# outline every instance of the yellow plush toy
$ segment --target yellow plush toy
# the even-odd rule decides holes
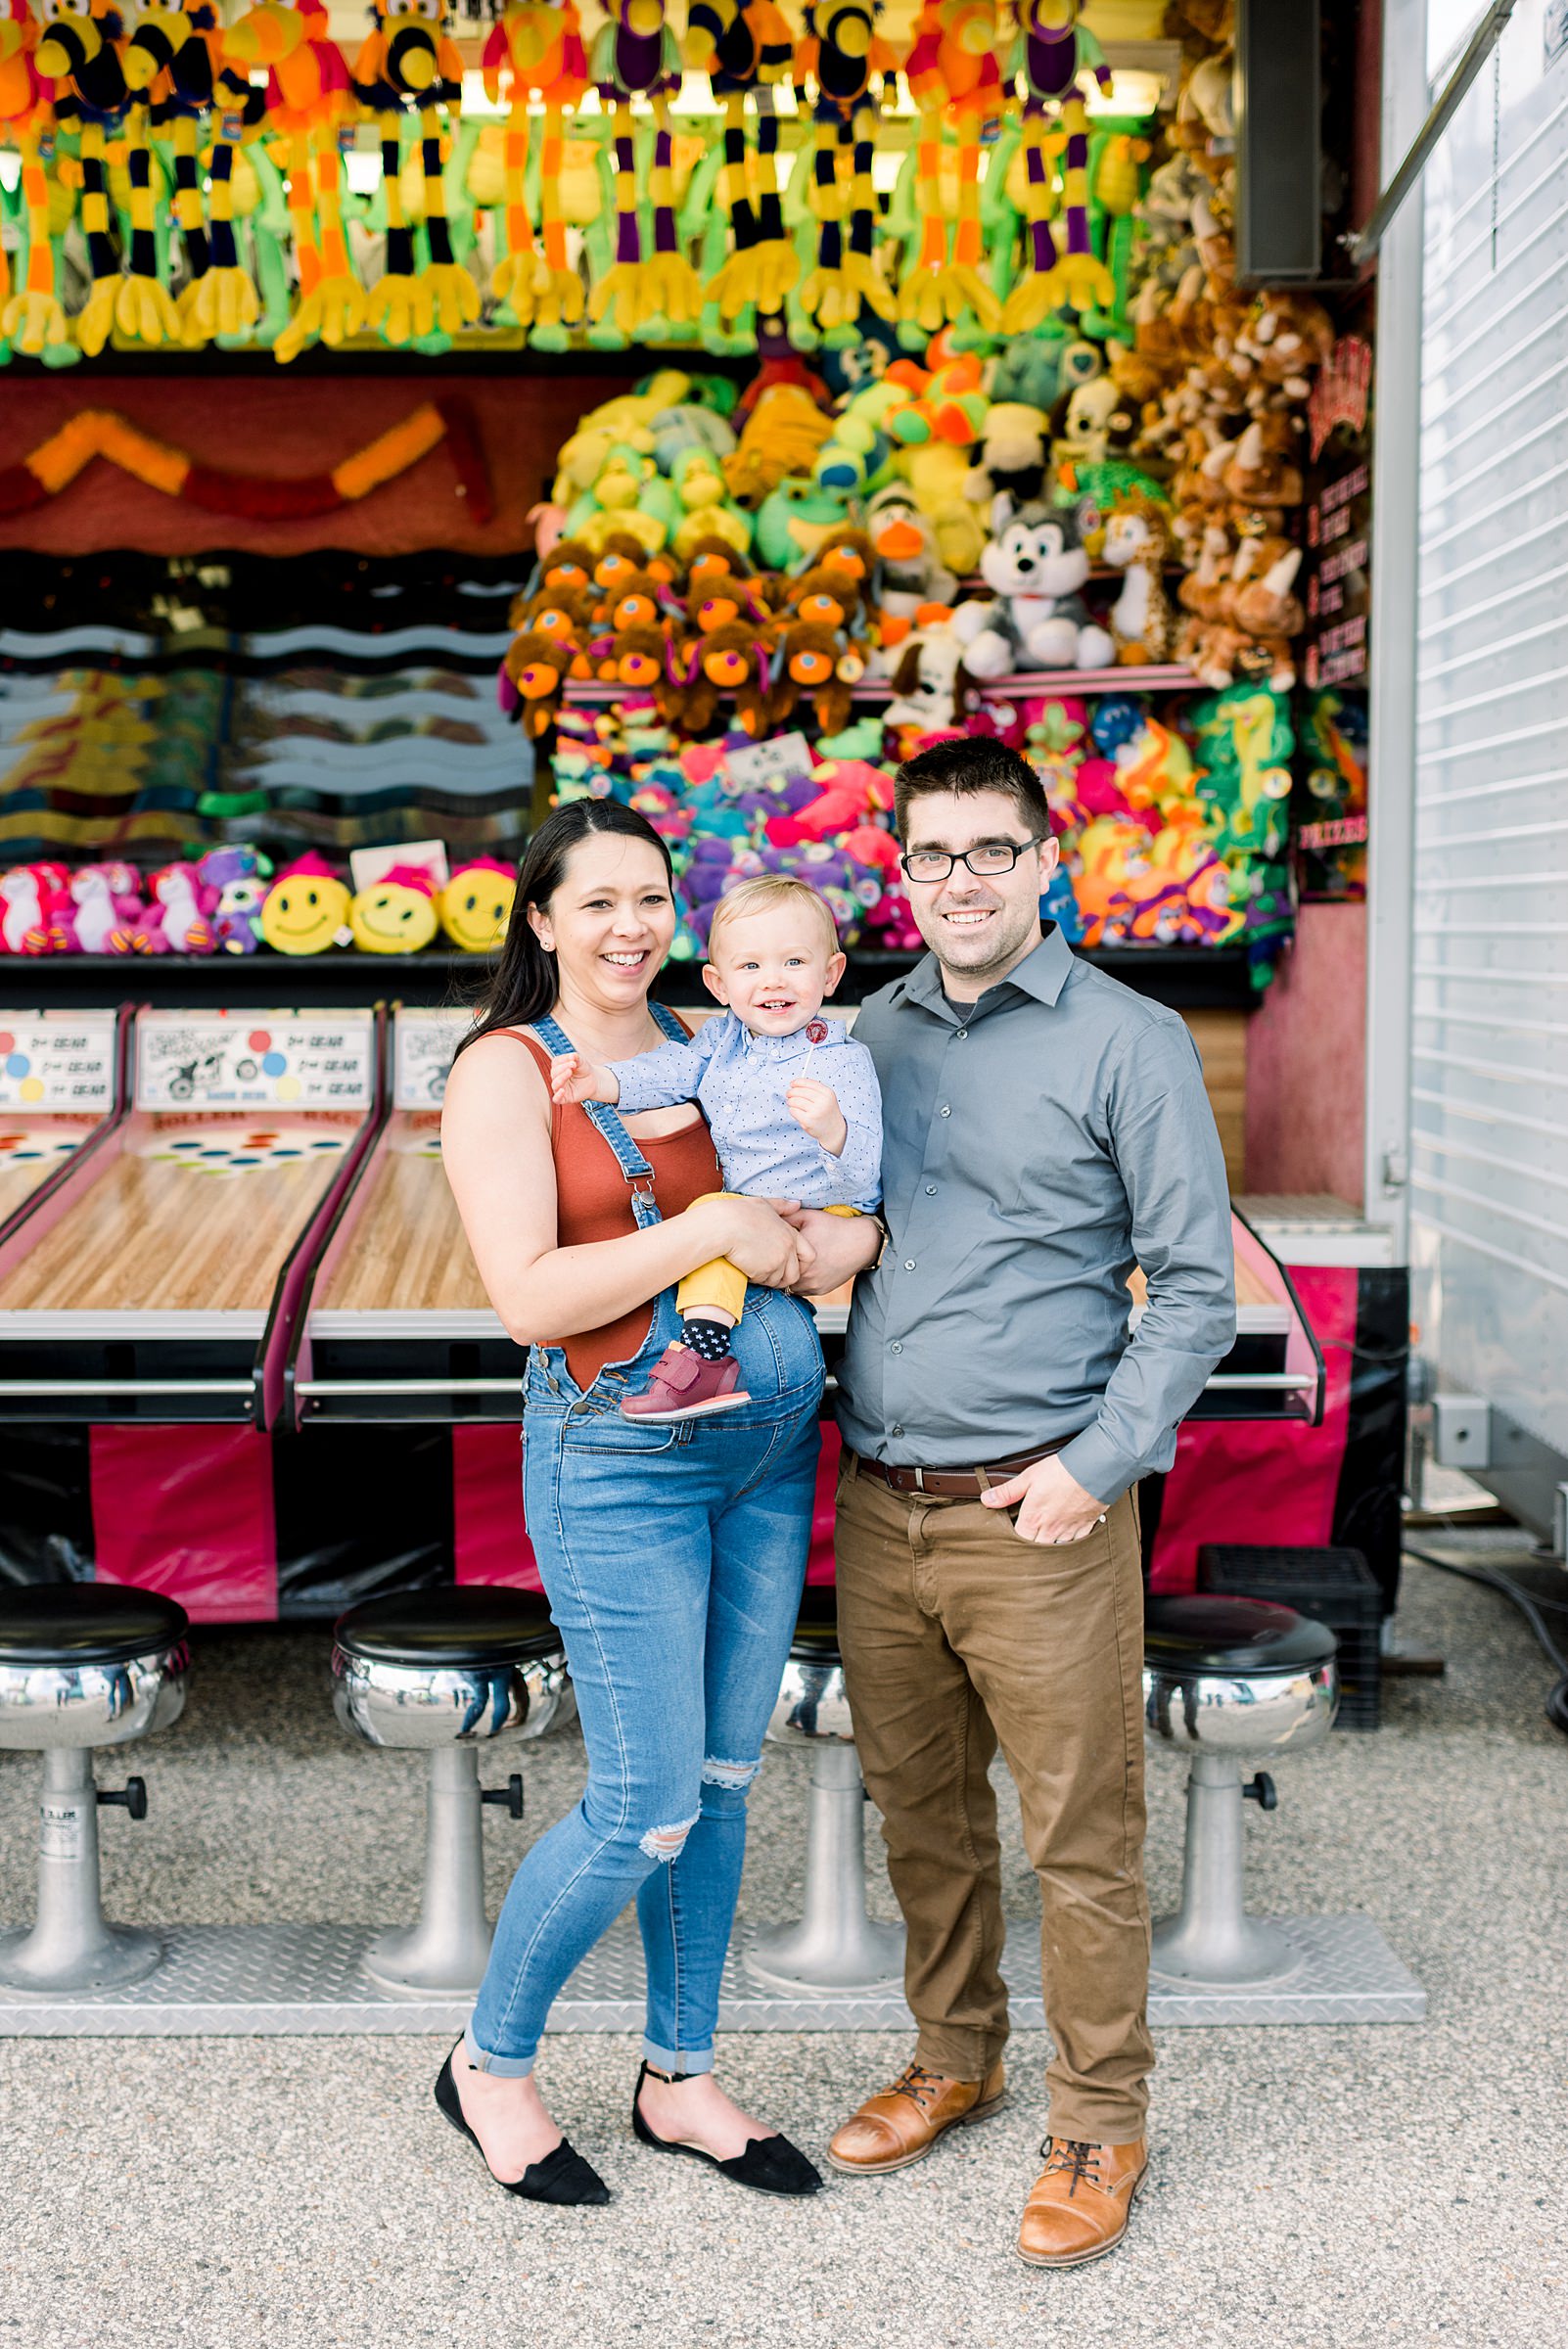
[[[442,930],[461,951],[486,954],[499,948],[509,924],[516,896],[516,875],[513,867],[484,856],[459,867],[438,898],[437,904]]]
[[[362,951],[377,953],[415,952],[431,943],[438,928],[434,878],[424,867],[395,864],[376,882],[357,893],[350,902],[348,919],[354,944]]]
[[[277,875],[262,903],[258,922],[263,941],[275,951],[295,955],[309,955],[353,943],[349,922],[349,894],[344,883],[318,855],[311,852]]]

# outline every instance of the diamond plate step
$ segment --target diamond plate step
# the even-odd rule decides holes
[[[379,1927],[283,1923],[269,1926],[177,1926],[161,1933],[165,1957],[156,1972],[113,1995],[29,1999],[0,1988],[0,2036],[127,2037],[339,2034],[456,2034],[468,2019],[469,1998],[392,1998],[362,1973],[361,1955]],[[1426,2016],[1426,1995],[1369,1917],[1355,1915],[1269,1919],[1302,1952],[1302,1968],[1284,1984],[1269,1991],[1192,1989],[1156,1978],[1150,1990],[1149,2018],[1156,2026],[1415,2022]],[[741,1962],[750,1933],[742,1928],[725,1966],[719,2023],[728,2030],[909,2030],[912,2020],[900,1996],[789,1997],[754,1983]],[[579,1967],[552,2010],[549,2028],[556,2033],[642,2029],[642,1954],[631,1920],[623,1918]],[[1037,1928],[1020,1921],[1011,1928],[1005,1960],[1015,2028],[1041,2028],[1045,2020],[1038,1987]]]

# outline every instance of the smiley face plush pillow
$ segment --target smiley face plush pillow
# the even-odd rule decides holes
[[[353,897],[347,913],[354,944],[362,951],[382,953],[414,952],[430,944],[437,932],[436,887],[432,874],[422,867],[400,863]]]
[[[488,953],[499,947],[509,924],[516,893],[516,874],[512,867],[490,858],[477,858],[456,870],[437,900],[441,926],[454,944],[464,952]]]
[[[278,873],[262,903],[259,920],[262,939],[273,950],[291,955],[309,955],[351,944],[348,889],[328,864],[312,852]]]

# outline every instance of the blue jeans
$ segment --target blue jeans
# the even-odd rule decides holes
[[[734,1345],[752,1403],[730,1412],[662,1428],[622,1418],[620,1396],[642,1383],[678,1325],[669,1292],[659,1298],[648,1342],[632,1363],[607,1366],[584,1395],[569,1376],[561,1349],[533,1350],[525,1395],[525,1499],[528,1527],[575,1684],[590,1768],[582,1801],[530,1848],[509,1889],[466,2040],[470,2062],[494,2075],[529,2074],[554,1997],[634,1894],[648,1971],[646,2059],[664,2071],[710,2071],[720,1983],[743,1865],[747,1800],[796,1622],[812,1518],[823,1361],[809,1309],[777,1291],[752,1288]]]

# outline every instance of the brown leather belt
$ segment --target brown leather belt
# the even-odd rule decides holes
[[[1002,1460],[974,1467],[937,1469],[896,1466],[862,1456],[857,1457],[857,1473],[880,1481],[895,1491],[938,1498],[971,1498],[998,1483],[1005,1483],[1020,1470],[1058,1451],[1075,1439],[1070,1434],[1038,1448]]]

